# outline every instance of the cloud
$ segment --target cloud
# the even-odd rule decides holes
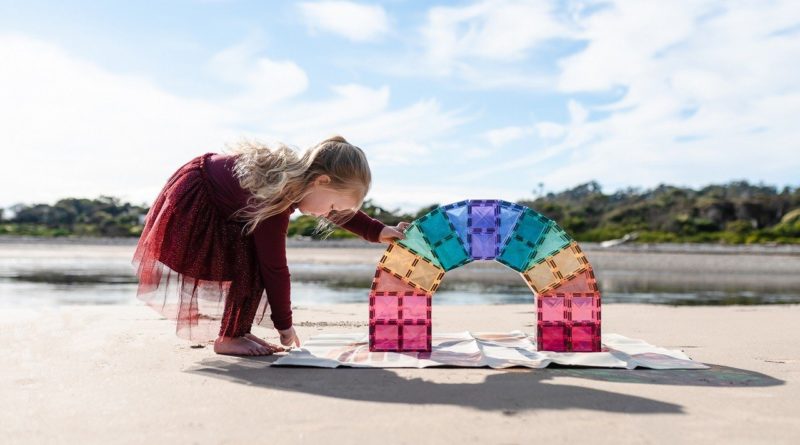
[[[229,123],[233,116],[225,109],[209,102],[178,97],[156,87],[148,79],[138,76],[113,74],[89,62],[72,57],[56,45],[18,35],[1,35],[0,40],[0,101],[0,153],[7,162],[0,180],[0,203],[7,205],[20,201],[50,201],[69,195],[94,197],[101,193],[138,199],[154,195],[176,167],[204,150],[211,150],[233,135]]]
[[[555,39],[569,36],[570,31],[565,21],[559,19],[556,13],[556,2],[550,1],[535,2],[511,0],[487,0],[464,6],[436,6],[428,11],[426,21],[420,30],[421,43],[423,50],[421,61],[426,67],[424,73],[445,77],[454,77],[464,81],[471,86],[486,89],[521,89],[540,90],[552,85],[553,80],[544,66],[535,71],[531,65],[518,66],[539,48]],[[391,68],[396,72],[405,72],[401,67],[394,63]],[[415,75],[414,71],[405,73]],[[418,66],[419,62],[411,65]]]
[[[19,202],[51,202],[67,196],[95,197],[103,193],[138,202],[151,203],[167,179],[182,163],[203,152],[222,152],[226,144],[246,135],[268,141],[277,140],[304,148],[338,132],[366,151],[374,170],[389,173],[399,165],[411,162],[425,164],[438,154],[433,148],[472,117],[462,109],[447,110],[436,99],[424,98],[399,108],[392,106],[389,86],[372,87],[353,83],[333,86],[326,97],[309,101],[303,97],[308,75],[293,61],[276,61],[261,54],[252,43],[243,43],[224,50],[212,58],[208,67],[217,77],[238,87],[237,92],[208,101],[173,95],[144,77],[114,73],[86,60],[78,59],[52,43],[19,35],[0,35],[0,111],[0,156],[11,161],[0,177],[0,207]],[[277,79],[257,69],[266,65],[283,69],[282,74],[294,79]],[[287,90],[281,94],[263,92],[273,82]],[[374,196],[381,203],[383,190],[373,188]],[[394,175],[398,188],[404,179]]]
[[[377,5],[367,5],[344,1],[324,1],[320,2],[304,2],[299,5],[299,9],[307,25],[312,32],[320,30],[338,35],[355,42],[366,42],[376,40],[389,32],[390,26],[388,16],[383,8]]]
[[[239,86],[242,93],[232,98],[231,106],[249,109],[256,107],[267,107],[279,101],[296,96],[308,89],[309,80],[305,71],[294,62],[288,60],[278,61],[259,55],[263,46],[251,38],[221,51],[214,55],[208,64],[209,70],[221,80]]]
[[[588,42],[584,49],[560,59],[556,93],[566,98],[569,122],[538,121],[528,125],[511,125],[487,132],[498,143],[512,144],[524,136],[536,136],[532,142],[527,137],[528,153],[508,162],[500,162],[481,170],[477,175],[485,177],[504,172],[535,172],[553,190],[594,179],[609,187],[652,186],[664,182],[696,186],[742,178],[780,184],[795,183],[800,164],[797,148],[798,131],[790,116],[799,116],[800,35],[788,31],[800,17],[800,6],[795,2],[772,2],[769,7],[756,3],[676,2],[668,11],[644,1],[614,1],[595,13],[574,16],[575,30],[571,38]],[[573,98],[588,93],[612,98],[604,100]]]

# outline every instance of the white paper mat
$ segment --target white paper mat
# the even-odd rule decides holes
[[[420,368],[446,365],[451,366],[505,368],[517,366],[536,368],[545,368],[551,363],[564,365],[634,369],[640,367],[655,369],[709,369],[706,365],[692,360],[680,350],[671,350],[651,345],[641,340],[631,339],[618,334],[602,334],[602,352],[588,353],[540,352],[536,350],[535,338],[519,331],[496,333],[484,332],[433,333],[432,352],[369,352],[367,333],[320,334],[308,339],[301,348],[296,348],[274,362],[272,366],[289,365],[334,368],[340,366],[382,368]]]

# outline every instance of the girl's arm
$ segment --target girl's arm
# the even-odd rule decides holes
[[[348,221],[339,226],[355,234],[360,236],[364,239],[371,242],[380,242],[380,232],[387,226],[380,221],[369,216],[359,209],[354,216]]]
[[[276,329],[283,330],[292,327],[292,317],[290,287],[290,275],[286,255],[286,239],[289,221],[289,211],[263,220],[256,228],[253,233],[256,253],[259,261],[259,266],[263,284],[267,293],[267,297],[271,310],[271,319]]]
[[[407,222],[401,222],[396,226],[388,226],[377,220],[368,216],[364,212],[359,210],[348,222],[339,226],[351,232],[356,234],[369,241],[374,242],[390,243],[397,239],[401,239],[405,238],[404,231],[411,224]]]

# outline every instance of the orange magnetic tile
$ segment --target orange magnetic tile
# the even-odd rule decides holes
[[[547,259],[553,262],[562,278],[580,271],[587,267],[588,262],[578,245],[573,241],[567,246]]]
[[[540,293],[545,291],[559,282],[560,278],[553,271],[549,262],[547,261],[542,261],[522,273],[523,278],[524,278],[533,292]]]
[[[444,274],[444,270],[424,260],[420,259],[413,267],[411,274],[407,278],[408,281],[417,286],[431,293],[435,292]]]
[[[412,268],[414,263],[419,257],[408,250],[397,244],[390,244],[380,260],[380,266],[398,275],[405,277]]]

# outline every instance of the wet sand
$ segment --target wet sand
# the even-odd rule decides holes
[[[316,443],[528,443],[550,441],[609,443],[797,443],[800,438],[800,349],[797,342],[800,305],[729,307],[679,307],[617,304],[604,307],[604,331],[643,339],[655,345],[684,350],[691,358],[712,365],[712,370],[673,371],[565,368],[537,370],[443,369],[360,370],[269,367],[275,357],[241,358],[215,355],[209,346],[195,347],[173,336],[174,326],[139,304],[112,306],[68,306],[32,309],[11,309],[0,311],[0,336],[5,342],[0,361],[4,376],[0,383],[0,433],[7,444],[70,443],[194,443],[205,444],[259,442]],[[442,306],[433,308],[436,331],[532,329],[534,314],[528,305],[500,306]],[[295,307],[296,326],[303,339],[318,332],[365,330],[367,307],[360,305]],[[253,332],[274,340],[273,333],[258,326]]]

